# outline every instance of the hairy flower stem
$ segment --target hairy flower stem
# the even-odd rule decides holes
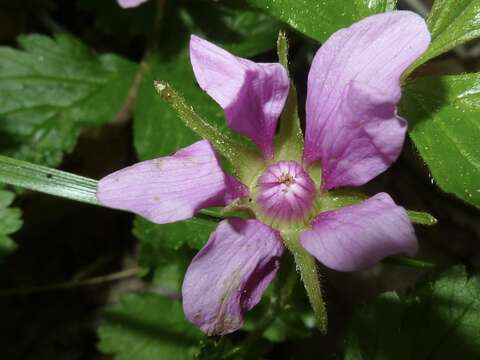
[[[314,311],[317,322],[317,326],[324,335],[327,331],[328,322],[326,309],[321,290],[319,276],[315,258],[308,253],[302,246],[299,241],[298,232],[291,232],[289,233],[282,233],[285,245],[291,252],[293,254],[297,270],[300,274],[302,281],[304,285],[311,305]]]
[[[239,176],[242,168],[251,167],[252,163],[258,156],[242,144],[232,139],[219,131],[215,127],[208,123],[194,111],[192,107],[188,105],[184,98],[175,91],[167,82],[161,81],[155,81],[154,85],[157,92],[177,113],[184,124],[196,133],[201,137],[209,141],[215,149],[227,159],[232,165]]]

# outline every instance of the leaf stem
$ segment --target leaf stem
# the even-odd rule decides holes
[[[161,36],[163,26],[163,20],[165,16],[165,0],[156,0],[154,18],[152,26],[152,30],[151,35],[147,49],[147,53],[151,52],[155,52],[158,48],[158,43]]]
[[[120,110],[118,111],[110,122],[114,124],[121,124],[127,122],[131,118],[136,105],[136,103],[140,87],[143,81],[146,68],[146,62],[145,57],[139,64],[131,85],[127,95],[124,101]]]

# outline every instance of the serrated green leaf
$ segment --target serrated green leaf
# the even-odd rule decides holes
[[[374,360],[379,359],[398,360],[451,359],[474,360],[480,358],[479,334],[480,330],[480,282],[477,276],[468,280],[464,268],[456,267],[443,274],[437,281],[419,286],[404,297],[391,293],[383,294],[367,307],[358,311],[354,317],[353,324],[347,337],[345,360]]]
[[[12,251],[16,249],[16,244],[9,236],[21,228],[22,224],[21,213],[20,209],[16,208],[11,208],[10,206],[14,199],[14,194],[8,191],[0,189],[0,257],[6,255]]]
[[[431,77],[413,80],[405,88],[399,112],[409,121],[410,135],[420,154],[427,164],[436,183],[445,191],[454,194],[465,201],[475,206],[480,207],[480,149],[477,142],[480,137],[480,74],[468,74],[457,76]]]
[[[128,294],[122,297],[120,304],[106,309],[103,322],[98,331],[100,339],[98,347],[104,354],[115,354],[116,360],[125,360],[129,359],[142,360],[160,359],[165,360],[191,360],[197,351],[196,346],[203,337],[200,331],[186,320],[179,302],[167,299],[156,294]]]
[[[308,36],[321,42],[326,41],[330,35],[341,28],[347,27],[357,21],[365,17],[373,14],[390,10],[395,7],[395,1],[389,0],[359,0],[349,1],[327,0],[320,1],[304,0],[248,0],[248,3],[263,10],[268,13]]]
[[[480,36],[480,20],[479,16],[480,10],[480,0],[436,0],[428,17],[428,23],[432,38],[431,45],[425,54],[415,63],[415,67],[441,54],[446,52],[459,45]]]
[[[135,65],[115,55],[94,56],[90,49],[74,38],[66,35],[59,35],[53,38],[42,35],[28,35],[19,37],[18,41],[23,50],[19,50],[7,47],[0,48],[0,136],[2,140],[0,151],[12,156],[37,163],[52,166],[58,165],[64,152],[72,151],[81,127],[96,126],[111,120],[120,108],[127,94],[135,73]]]

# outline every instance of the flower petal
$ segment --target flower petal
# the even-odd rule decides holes
[[[388,95],[364,83],[353,81],[347,85],[345,96],[336,114],[343,120],[329,125],[330,136],[323,139],[322,148],[325,155],[322,159],[322,189],[327,191],[338,186],[361,186],[388,168],[398,157],[402,148],[407,128],[407,122],[396,115],[395,103],[392,103]]]
[[[356,271],[371,267],[385,257],[400,253],[405,253],[409,255],[414,255],[418,247],[414,230],[405,209],[396,205],[388,194],[380,193],[360,204],[322,213],[314,220],[313,229],[301,234],[300,241],[304,248],[326,266],[332,269],[340,271]]]
[[[276,130],[278,119],[283,109],[289,90],[289,80],[287,72],[283,66],[277,63],[255,63],[249,60],[237,57],[205,40],[193,35],[190,42],[190,55],[194,73],[197,80],[202,89],[208,93],[225,111],[225,115],[229,126],[236,132],[246,135],[259,146],[265,158],[271,158],[273,154],[273,138]]]
[[[202,140],[180,150],[171,156],[141,162],[113,173],[100,180],[98,184],[97,197],[100,203],[109,207],[130,211],[146,218],[153,222],[161,224],[173,222],[190,218],[199,210],[206,207],[227,205],[236,198],[246,196],[248,191],[245,186],[223,171],[216,154],[208,141]]]
[[[306,107],[306,130],[304,159],[308,165],[321,159],[324,176],[323,190],[339,186],[357,186],[365,183],[387,169],[400,153],[405,133],[405,122],[396,115],[396,107],[401,97],[400,76],[428,47],[430,40],[430,35],[424,21],[420,16],[408,11],[396,11],[372,16],[334,34],[318,51],[313,61],[308,80],[308,91]],[[356,139],[356,144],[350,143]]]
[[[118,4],[123,8],[131,8],[136,7],[143,3],[147,1],[148,0],[118,0]]]
[[[193,259],[186,273],[182,289],[183,299],[183,306],[186,317],[208,335],[223,335],[234,331],[242,327],[244,314],[259,302],[264,291],[268,285],[273,279],[279,267],[279,259],[283,252],[283,246],[279,233],[257,220],[230,219],[221,222],[204,247]]]

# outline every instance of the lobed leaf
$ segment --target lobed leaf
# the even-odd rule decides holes
[[[78,40],[68,35],[58,35],[54,38],[35,34],[18,37],[18,41],[23,50],[19,50],[8,47],[0,47],[0,136],[2,140],[0,151],[12,156],[40,164],[55,166],[60,163],[63,153],[72,151],[81,128],[100,125],[112,119],[121,107],[132,83],[136,67],[135,65],[115,55],[96,56]]]
[[[442,275],[437,281],[420,285],[403,297],[393,292],[386,293],[380,296],[370,305],[356,312],[347,337],[345,360],[383,359],[395,360],[412,359],[460,359],[471,360],[480,358],[480,351],[478,334],[480,330],[480,280],[476,277],[469,279],[464,269],[456,266]]]
[[[171,300],[151,293],[143,294],[128,294],[123,296],[120,303],[107,309],[104,315],[104,319],[98,331],[100,339],[99,348],[104,354],[115,354],[115,358],[119,360],[133,359],[140,360],[160,359],[165,360],[191,360],[197,351],[197,344],[203,337],[200,331],[184,318],[181,304],[177,301]]]
[[[4,256],[16,249],[16,245],[14,241],[8,236],[14,233],[21,228],[22,224],[21,214],[21,210],[17,208],[11,208],[10,206],[14,199],[15,195],[8,191],[0,189],[0,256]]]

